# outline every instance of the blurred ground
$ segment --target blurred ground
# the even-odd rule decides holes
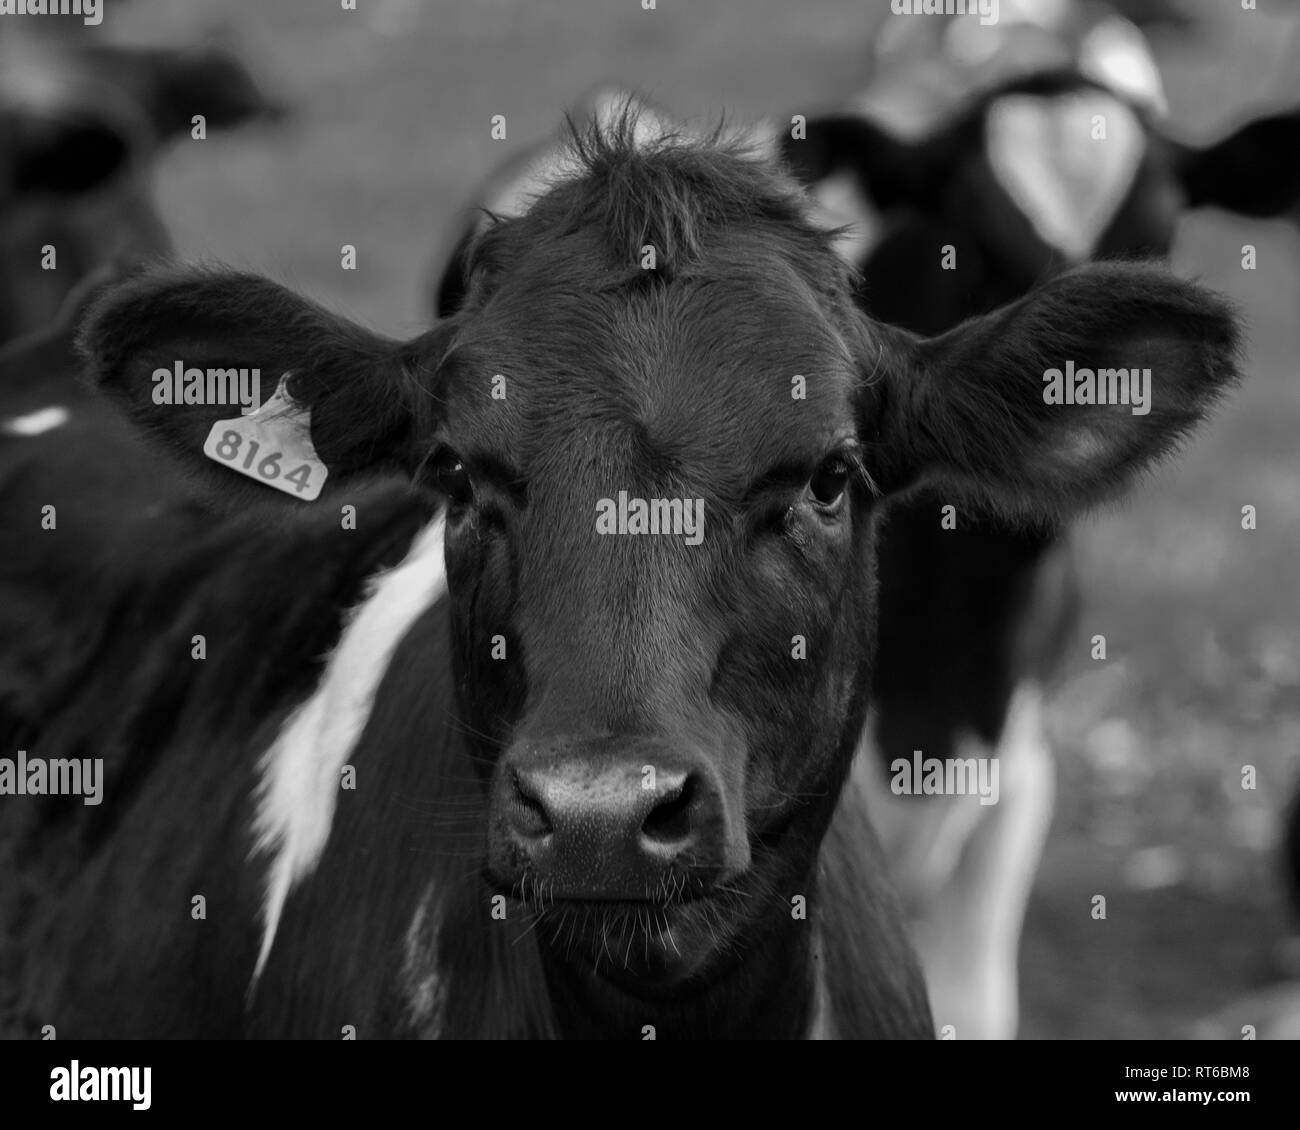
[[[1051,711],[1061,775],[1059,809],[1031,911],[1022,959],[1024,1036],[1112,1038],[1240,1033],[1197,1024],[1239,994],[1300,971],[1300,957],[1283,945],[1287,926],[1273,859],[1278,814],[1296,778],[1300,733],[1300,449],[1300,239],[1285,223],[1242,223],[1208,212],[1186,222],[1174,265],[1235,297],[1249,322],[1251,378],[1246,388],[1175,464],[1154,476],[1127,505],[1088,523],[1079,532],[1088,600],[1073,663]],[[677,112],[708,118],[725,109],[740,119],[812,109],[850,94],[865,77],[866,41],[887,0],[664,0],[649,14],[634,0],[360,0],[355,13],[330,0],[107,1],[104,33],[136,41],[181,40],[224,26],[271,89],[297,106],[296,119],[277,133],[249,132],[180,145],[161,172],[162,209],[183,254],[264,272],[388,333],[406,335],[424,328],[428,271],[462,204],[496,161],[554,129],[562,109],[598,82],[629,84]],[[1189,136],[1207,138],[1251,107],[1300,99],[1300,73],[1282,4],[1261,0],[1256,14],[1222,3],[1198,43],[1161,47],[1173,117]],[[507,115],[508,142],[490,140],[489,118]],[[1241,271],[1241,245],[1259,247],[1259,270]],[[339,248],[357,246],[359,271],[341,271]],[[1109,659],[1092,662],[1089,640],[1106,635]],[[1107,895],[1108,919],[1091,920],[1090,898]],[[1258,530],[1242,531],[1239,510],[1257,506]],[[1246,764],[1257,767],[1258,791],[1239,787]]]

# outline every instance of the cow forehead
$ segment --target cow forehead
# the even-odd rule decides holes
[[[1147,134],[1136,112],[1117,97],[1098,89],[1084,89],[1050,97],[1027,94],[1002,95],[989,109],[985,132],[987,157],[996,179],[1045,242],[1076,263],[1090,256],[1133,187],[1147,147]]]
[[[688,479],[695,473],[725,492],[774,464],[815,459],[851,425],[856,376],[850,350],[815,304],[794,296],[721,280],[638,288],[566,302],[545,302],[532,292],[526,301],[496,303],[469,322],[445,360],[437,380],[442,432],[458,451],[483,450],[531,475],[575,461],[564,454],[601,451],[628,469],[670,469]]]

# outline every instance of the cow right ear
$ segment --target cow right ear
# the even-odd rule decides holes
[[[935,338],[921,339],[886,326],[873,326],[861,351],[865,372],[859,418],[867,471],[881,491],[899,493],[927,484],[1014,520],[1040,525],[1057,522],[1120,493],[1184,439],[1239,380],[1239,326],[1234,310],[1215,294],[1152,266],[1113,263],[1088,265],[1055,277],[1014,303],[968,321]]]
[[[140,274],[97,297],[82,323],[77,343],[90,383],[113,400],[146,438],[168,451],[219,502],[248,504],[296,496],[307,501],[365,476],[412,472],[412,409],[416,395],[402,345],[375,334],[263,278],[244,274],[163,268]],[[316,457],[325,474],[299,473],[291,483],[284,481],[308,461],[304,451]],[[263,435],[252,426],[275,416],[271,432]],[[286,373],[281,400],[268,405]],[[279,459],[272,459],[277,442],[284,448]]]

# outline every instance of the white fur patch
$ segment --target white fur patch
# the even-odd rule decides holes
[[[70,417],[68,410],[61,406],[50,406],[28,414],[11,418],[0,423],[0,433],[24,437],[31,437],[43,434],[65,425]]]
[[[402,563],[371,580],[368,595],[353,611],[315,692],[289,716],[277,737],[261,759],[256,815],[254,820],[255,854],[271,854],[263,911],[263,938],[253,977],[254,986],[269,956],[284,904],[293,886],[314,869],[328,841],[343,767],[348,761],[369,717],[376,692],[397,647],[417,619],[446,592],[442,518],[420,533]]]
[[[1146,37],[1138,27],[1122,17],[1112,17],[1100,23],[1089,31],[1079,49],[1079,64],[1081,72],[1095,81],[1125,96],[1136,103],[1159,115],[1167,114],[1168,106],[1159,70]]]
[[[1041,687],[1027,681],[1016,688],[1009,705],[997,748],[985,748],[977,739],[965,735],[955,744],[954,757],[997,756],[1002,767],[1000,799],[995,806],[980,806],[976,796],[894,797],[870,742],[856,758],[851,781],[866,800],[871,819],[886,851],[894,882],[911,916],[911,934],[924,971],[936,1027],[955,1026],[957,1039],[1012,1038],[1016,1033],[1018,1008],[1017,963],[1020,932],[1053,810],[1055,769],[1045,732]]]
[[[999,99],[990,110],[986,132],[987,156],[996,178],[1046,243],[1076,262],[1088,257],[1129,193],[1146,149],[1146,134],[1135,112],[1119,99],[1095,90],[1046,99],[1028,95],[1012,95]],[[1105,138],[1093,136],[1098,127],[1104,127]]]
[[[863,192],[856,174],[849,171],[840,171],[819,182],[809,191],[815,202],[815,221],[825,229],[849,226],[835,239],[835,248],[840,257],[855,267],[860,266],[880,238],[882,223],[879,213]]]
[[[873,750],[858,754],[852,770],[852,780],[864,798],[872,824],[888,858],[895,883],[908,908],[914,910],[925,905],[949,884],[970,838],[980,823],[997,811],[997,806],[980,805],[978,795],[917,797],[894,794]],[[968,734],[954,741],[952,756],[960,759],[990,757],[994,752]]]

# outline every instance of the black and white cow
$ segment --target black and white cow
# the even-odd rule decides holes
[[[1162,79],[1145,33],[1134,21],[1118,12],[1112,0],[1000,0],[994,23],[967,15],[885,18],[877,23],[869,48],[869,81],[847,104],[857,116],[873,121],[897,137],[916,141],[935,134],[988,92],[1013,81],[1056,70],[1072,69],[1156,113],[1166,110]],[[1153,16],[1153,3],[1144,7]]]
[[[9,32],[0,46],[0,344],[46,326],[77,283],[100,266],[166,253],[172,246],[152,200],[152,168],[163,146],[190,132],[192,116],[202,114],[209,130],[227,129],[254,119],[280,116],[280,107],[265,97],[242,64],[223,48],[135,48],[82,40],[65,42]]]
[[[77,527],[77,502],[111,452],[80,468],[56,447],[57,430],[0,435],[0,536],[29,556],[0,555],[0,601],[75,598],[40,634],[0,651],[1,748],[9,759],[103,758],[102,799],[0,795],[1,919],[0,988],[9,1032],[79,1036],[515,1036],[687,1037],[930,1036],[932,1022],[883,859],[855,793],[842,791],[869,709],[875,613],[875,523],[887,499],[929,483],[1030,521],[1068,514],[1115,492],[1190,430],[1236,378],[1234,317],[1209,292],[1142,265],[1091,267],[1065,274],[1019,302],[930,340],[874,322],[855,302],[848,272],[799,191],[771,162],[727,141],[639,134],[631,116],[575,137],[557,181],[519,216],[491,224],[468,248],[460,310],[411,342],[387,341],[258,277],[175,269],[134,277],[97,301],[80,337],[91,381],[213,501],[199,508],[165,507],[158,535],[117,542],[112,573],[76,546],[51,594],[40,570]],[[238,424],[229,406],[155,403],[156,375],[178,362],[200,369],[252,366],[286,393],[275,412]],[[1080,364],[1151,366],[1157,391],[1150,414],[1044,401],[1043,370],[1070,357]],[[278,445],[295,446],[320,497],[303,505],[229,470],[279,478]],[[135,492],[172,498],[180,485],[160,471],[138,477]]]
[[[1104,82],[1067,68],[1023,75],[979,95],[944,125],[923,136],[903,138],[859,110],[810,119],[805,134],[784,141],[787,160],[835,222],[848,222],[839,247],[860,273],[860,302],[877,317],[920,333],[939,333],[1030,292],[1044,281],[1086,260],[1168,254],[1180,217],[1190,208],[1217,207],[1255,218],[1288,214],[1300,199],[1300,112],[1256,117],[1209,147],[1188,146],[1169,137],[1146,100]],[[880,540],[880,659],[874,683],[876,744],[886,766],[920,751],[939,759],[997,756],[1002,769],[1002,798],[986,809],[970,798],[914,803],[884,793],[879,780],[863,782],[905,900],[912,912],[938,1023],[972,1036],[1011,1036],[1017,1024],[1016,967],[1020,926],[1051,812],[1054,772],[1043,724],[1042,690],[1061,660],[1080,600],[1068,538],[1057,526],[1036,528],[966,511],[950,529],[941,520],[951,494],[929,489],[892,508]],[[1126,73],[1155,74],[1139,64]]]
[[[1185,146],[1165,137],[1152,114],[1163,102],[1158,72],[1135,27],[1109,18],[1093,25],[1079,47],[1091,78],[1073,70],[1032,71],[978,95],[962,115],[930,137],[904,140],[859,111],[815,119],[780,143],[786,159],[813,191],[819,223],[837,230],[837,249],[860,273],[859,301],[875,316],[923,333],[937,333],[1029,292],[1038,282],[1086,258],[1165,254],[1184,209],[1212,203],[1254,216],[1282,213],[1300,196],[1296,114],[1257,119],[1208,149]],[[941,523],[943,499],[924,491],[891,508],[880,547],[882,599],[872,741],[888,766],[919,751],[946,760],[998,757],[1004,786],[996,807],[966,797],[921,803],[893,799],[866,762],[854,779],[873,811],[913,916],[937,1012],[963,1036],[1010,1036],[1017,1026],[1016,969],[1020,925],[1052,810],[1054,771],[1044,730],[1041,690],[1059,664],[1080,602],[1072,555],[1059,530],[967,512],[954,530]],[[465,299],[463,258],[492,217],[517,215],[566,168],[559,141],[544,144],[501,167],[484,186],[435,277],[434,306],[440,317],[451,316]],[[627,95],[602,90],[585,101],[581,112],[609,119]],[[640,127],[649,135],[681,128],[659,111],[643,105]],[[754,135],[760,145],[773,146],[777,133],[770,125]],[[1020,52],[1014,64],[1024,70],[1035,56]],[[1036,37],[1034,51],[1054,41]]]

